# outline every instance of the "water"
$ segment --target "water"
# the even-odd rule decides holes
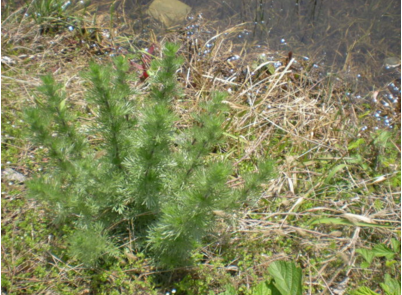
[[[294,57],[311,61],[314,67],[329,73],[337,73],[344,79],[357,83],[363,92],[373,90],[377,87],[386,87],[386,84],[400,78],[400,66],[388,65],[387,60],[400,60],[401,44],[401,1],[394,0],[276,0],[181,0],[193,9],[189,18],[181,24],[183,29],[193,24],[200,18],[209,31],[205,39],[225,30],[238,26],[236,34],[228,35],[239,48],[245,46],[258,46],[262,48],[285,53],[292,51]],[[152,0],[138,0],[112,1],[108,0],[88,1],[84,2],[96,6],[97,14],[110,14],[110,7],[113,2],[115,14],[114,18],[116,26],[123,25],[123,21],[132,20],[135,35],[143,31],[142,39],[149,40],[149,35],[152,31],[157,36],[162,36],[165,32],[161,25],[151,19],[145,12]],[[81,1],[66,1],[63,5],[73,10]],[[194,34],[194,28],[186,30],[188,34]],[[204,49],[208,55],[210,47]]]
[[[395,114],[401,92],[400,88],[401,32],[401,2],[397,0],[341,0],[335,1],[325,0],[204,0],[181,0],[192,8],[192,14],[183,25],[184,29],[190,23],[201,17],[211,36],[237,26],[242,29],[236,30],[236,34],[228,34],[227,37],[240,48],[257,48],[261,51],[267,49],[271,52],[282,52],[284,56],[291,50],[295,58],[313,63],[311,68],[354,85],[347,96],[355,103],[369,101],[387,113]],[[376,112],[371,117],[378,121],[373,128],[393,128],[393,122],[384,114]],[[159,25],[151,22],[145,32],[152,30],[164,34]],[[367,126],[362,122],[362,131],[367,130]]]
[[[251,33],[240,36],[245,40],[265,45],[272,50],[287,51],[313,59],[318,64],[325,64],[330,70],[341,71],[346,75],[364,80],[384,83],[390,78],[390,74],[396,76],[401,75],[384,66],[384,59],[391,57],[397,57],[400,61],[401,43],[401,2],[397,0],[392,1],[376,0],[335,1],[323,0],[284,0],[278,1],[256,0],[252,1],[236,0],[203,1],[189,0],[182,0],[193,8],[194,15],[202,12],[203,17],[213,22],[222,30],[226,27],[241,23],[246,23],[243,28]]]
[[[286,54],[291,50],[294,57],[311,61],[316,69],[326,73],[334,73],[343,80],[354,83],[362,95],[379,87],[386,87],[387,83],[400,79],[400,66],[389,66],[386,61],[390,59],[400,61],[401,43],[401,2],[397,0],[341,0],[335,1],[325,0],[198,0],[181,0],[192,8],[192,12],[187,21],[182,23],[183,29],[201,17],[211,36],[237,26],[236,34],[230,34],[226,37],[231,39],[239,48],[257,46]],[[163,35],[164,31],[158,23],[149,19],[144,12],[151,1],[141,0],[133,0],[126,3],[126,9],[131,10],[131,16],[144,33],[144,37],[152,31],[159,35]],[[187,33],[193,35],[193,30],[189,29]],[[203,37],[208,40],[208,35]]]
[[[319,65],[324,65],[332,71],[341,71],[346,75],[355,78],[360,75],[361,80],[386,82],[395,72],[395,67],[387,67],[383,62],[388,58],[396,58],[400,60],[401,46],[401,2],[397,0],[264,0],[180,0],[192,8],[192,18],[196,18],[201,15],[206,24],[210,24],[211,31],[219,32],[243,23],[242,29],[236,37],[238,42],[246,42],[250,44],[259,44],[275,51],[291,51],[297,56],[305,56]],[[103,10],[105,14],[109,14],[113,3],[116,16],[124,16],[124,21],[130,20],[134,22],[134,27],[139,28],[146,33],[153,31],[158,35],[163,34],[163,30],[159,24],[151,20],[145,12],[152,0],[120,0],[116,1],[104,0],[93,1],[85,0],[86,5],[99,6],[93,10],[98,14]],[[63,2],[63,7],[75,10],[71,7],[81,7],[78,0],[67,0]],[[384,80],[380,78],[386,76]],[[185,26],[186,22],[181,23]]]

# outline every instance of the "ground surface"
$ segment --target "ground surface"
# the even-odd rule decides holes
[[[74,18],[35,20],[15,10],[3,17],[2,40],[2,293],[7,294],[161,294],[176,289],[178,294],[218,294],[231,285],[241,294],[250,294],[253,286],[270,278],[266,268],[275,260],[293,261],[303,269],[304,294],[347,294],[364,285],[379,294],[387,294],[381,286],[387,275],[396,279],[400,277],[400,91],[393,94],[398,100],[388,108],[372,101],[384,93],[395,91],[387,85],[372,92],[360,102],[352,101],[347,94],[353,86],[342,80],[324,76],[301,62],[297,63],[285,54],[270,55],[268,48],[249,50],[238,59],[242,48],[230,43],[224,35],[217,37],[211,50],[206,44],[194,45],[179,30],[161,37],[152,37],[152,42],[128,40],[121,27],[111,31],[98,22],[90,27],[89,20],[82,16],[82,30],[77,30],[79,22]],[[84,121],[90,117],[84,95],[83,80],[79,74],[93,58],[109,63],[109,55],[130,54],[141,64],[140,48],[156,43],[155,58],[160,57],[160,49],[167,40],[183,43],[180,53],[186,58],[179,80],[185,95],[175,106],[183,121],[177,124],[185,126],[189,114],[205,91],[220,90],[230,91],[227,102],[231,108],[232,124],[227,131],[226,153],[237,160],[237,165],[250,165],[255,157],[268,154],[277,164],[277,177],[264,185],[265,190],[259,202],[234,216],[232,225],[222,224],[216,237],[198,253],[200,263],[195,267],[167,272],[155,269],[142,253],[126,253],[115,263],[102,268],[90,269],[70,262],[64,250],[69,227],[57,228],[53,226],[48,213],[52,209],[25,197],[25,180],[46,167],[46,151],[28,142],[22,110],[33,102],[36,87],[40,85],[40,75],[51,72],[59,82],[63,83],[72,107]],[[132,84],[146,93],[147,83],[139,80]],[[390,119],[392,128],[377,123],[377,112],[383,121]],[[269,55],[277,64],[269,63],[262,54]],[[106,36],[112,32],[115,36],[113,41]],[[237,27],[227,31],[236,35]],[[388,81],[397,86],[397,81]]]

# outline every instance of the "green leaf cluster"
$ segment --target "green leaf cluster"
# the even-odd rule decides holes
[[[267,280],[260,283],[251,290],[251,295],[302,295],[303,288],[302,283],[302,272],[301,268],[297,267],[294,263],[285,261],[276,261],[271,263],[268,269],[269,274],[272,276],[272,280]],[[221,295],[234,295],[238,294],[233,286],[228,285],[225,292],[218,294]]]
[[[224,142],[224,125],[228,118],[228,107],[223,103],[226,93],[214,93],[206,97],[192,117],[189,128],[177,128],[180,117],[174,111],[172,102],[182,95],[178,86],[176,74],[183,61],[176,56],[178,45],[168,43],[164,49],[162,59],[153,61],[151,68],[155,73],[149,81],[149,93],[141,94],[129,86],[133,78],[129,73],[128,61],[121,57],[114,59],[114,64],[108,66],[91,63],[87,72],[83,74],[87,81],[87,101],[96,112],[96,118],[85,125],[83,119],[73,115],[68,98],[60,85],[50,76],[45,76],[34,106],[25,110],[26,119],[30,127],[30,138],[35,145],[44,147],[50,159],[43,172],[28,183],[29,195],[48,204],[54,214],[54,222],[67,222],[74,229],[69,237],[69,253],[79,261],[92,266],[103,260],[120,255],[118,249],[123,244],[148,253],[159,266],[173,267],[190,263],[192,254],[215,229],[218,219],[223,218],[216,212],[224,212],[224,216],[229,216],[245,203],[257,200],[260,194],[260,184],[273,176],[274,165],[270,159],[262,159],[255,167],[255,171],[240,175],[244,184],[236,189],[229,187],[228,181],[239,174],[227,158],[215,153]]]
[[[273,286],[275,286],[280,293],[281,294],[298,295],[302,295],[302,272],[301,268],[296,267],[295,263],[284,261],[276,261],[269,266],[268,270],[270,274],[274,279]],[[271,293],[275,295],[275,292]]]
[[[397,295],[401,294],[401,284],[400,280],[393,278],[388,274],[385,274],[384,281],[384,283],[380,283],[380,285],[383,290],[385,295]],[[352,292],[351,294],[354,295],[375,295],[379,294],[375,292],[370,289],[370,288],[366,287],[362,286],[364,287],[360,287]]]
[[[365,268],[369,267],[375,257],[384,257],[390,262],[394,259],[396,254],[400,253],[400,242],[392,237],[391,242],[392,249],[383,244],[377,244],[371,249],[360,248],[355,251],[360,254],[361,254],[365,261],[361,263],[361,268]]]
[[[391,238],[391,248],[390,248],[384,244],[376,244],[373,248],[369,249],[362,248],[356,249],[356,252],[360,254],[365,260],[361,263],[361,268],[368,268],[372,264],[375,257],[381,257],[386,259],[386,265],[390,266],[396,263],[395,256],[401,253],[401,245],[400,241],[394,238]],[[385,274],[383,283],[380,283],[380,285],[386,295],[392,295],[401,294],[401,281],[395,278],[391,278],[390,274]],[[360,287],[354,291],[350,294],[357,295],[363,295],[378,294],[367,287]]]

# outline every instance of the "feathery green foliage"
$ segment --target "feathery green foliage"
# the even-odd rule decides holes
[[[121,57],[115,59],[113,67],[92,63],[84,75],[91,84],[87,94],[88,101],[97,107],[98,112],[95,123],[85,132],[100,139],[98,145],[91,144],[73,116],[69,113],[68,101],[59,85],[49,76],[43,77],[43,86],[39,88],[44,99],[36,99],[36,106],[25,111],[27,120],[31,127],[31,135],[33,142],[46,148],[51,159],[45,173],[32,180],[29,184],[30,195],[50,204],[57,222],[69,221],[75,229],[69,239],[71,256],[88,265],[94,265],[102,259],[119,255],[117,248],[128,235],[127,224],[132,221],[135,226],[136,247],[140,250],[147,251],[155,260],[156,264],[165,267],[173,267],[190,263],[192,253],[215,228],[218,216],[216,212],[232,213],[248,201],[255,201],[259,196],[259,185],[273,175],[273,162],[267,159],[258,166],[258,172],[243,175],[244,185],[238,189],[231,188],[226,184],[234,172],[231,162],[210,154],[224,142],[223,126],[227,118],[227,107],[223,102],[225,93],[215,93],[201,104],[199,114],[193,114],[193,126],[183,130],[177,128],[175,123],[180,119],[172,108],[172,101],[180,96],[176,73],[183,61],[175,56],[179,45],[166,44],[163,59],[154,61],[151,66],[156,74],[149,80],[150,90],[144,108],[137,105],[138,95],[129,85],[128,62]]]

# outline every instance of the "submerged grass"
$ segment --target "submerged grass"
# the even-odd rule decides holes
[[[226,102],[231,109],[225,135],[229,142],[218,151],[221,156],[241,159],[234,164],[241,170],[251,170],[256,157],[269,156],[277,161],[278,177],[265,185],[266,189],[257,206],[245,208],[242,216],[232,216],[232,226],[221,226],[218,237],[211,237],[210,244],[198,253],[199,266],[189,269],[178,269],[172,272],[155,269],[141,253],[127,253],[113,264],[94,269],[87,269],[68,260],[64,245],[69,231],[68,226],[57,228],[49,224],[45,207],[24,198],[24,181],[16,181],[7,176],[2,176],[2,290],[8,294],[45,294],[49,292],[65,294],[158,294],[177,289],[177,294],[219,294],[229,283],[242,294],[250,294],[252,286],[269,277],[267,267],[275,260],[292,260],[303,268],[305,294],[333,294],[338,290],[345,293],[364,285],[378,292],[386,274],[394,278],[400,277],[400,251],[386,257],[379,256],[368,263],[358,249],[370,250],[382,245],[391,251],[394,241],[400,241],[400,122],[400,110],[392,111],[370,101],[380,91],[385,91],[387,87],[373,89],[372,95],[358,102],[346,94],[356,85],[335,76],[329,76],[313,67],[313,61],[302,62],[300,57],[270,51],[268,47],[236,42],[234,36],[244,31],[243,23],[217,33],[213,29],[213,24],[197,19],[187,25],[198,26],[189,39],[185,30],[175,30],[158,38],[151,38],[156,47],[155,58],[159,56],[163,44],[168,41],[182,42],[181,53],[187,60],[181,70],[179,81],[184,90],[183,99],[173,102],[180,119],[177,124],[182,128],[192,124],[191,114],[212,91],[223,90],[230,92]],[[81,117],[83,129],[94,113],[84,100],[83,81],[79,74],[93,58],[102,63],[110,63],[108,55],[123,54],[139,61],[141,54],[138,49],[147,43],[138,35],[132,36],[135,28],[127,22],[117,27],[110,12],[91,17],[89,6],[86,14],[67,14],[61,18],[62,26],[49,20],[38,23],[34,19],[23,16],[24,10],[9,10],[3,19],[2,57],[8,56],[13,62],[2,62],[2,171],[8,168],[27,177],[41,170],[46,158],[41,147],[30,146],[24,138],[24,126],[21,110],[32,102],[41,75],[51,72],[65,87],[71,108]],[[395,122],[392,129],[376,128],[376,118],[367,113],[382,110]],[[145,94],[148,90],[146,82],[132,81]],[[123,5],[113,13],[127,21]],[[233,179],[231,186],[239,185],[239,180]],[[362,126],[368,126],[368,130],[362,132]]]

